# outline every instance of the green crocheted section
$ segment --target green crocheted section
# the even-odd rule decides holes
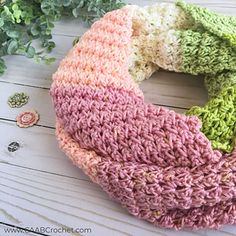
[[[232,71],[236,70],[236,51],[229,45],[227,41],[223,40],[217,36],[212,34],[208,32],[198,32],[191,30],[187,30],[185,31],[178,31],[177,33],[180,40],[180,48],[182,59],[182,63],[180,67],[181,71],[197,75],[198,74],[215,74],[223,71],[224,70]]]
[[[220,74],[216,75],[210,75],[206,76],[204,81],[205,85],[206,89],[207,88],[209,96],[212,98],[213,98],[219,95],[219,94],[222,90],[222,88],[224,88],[232,86],[235,84],[236,84],[236,72],[228,71],[229,72],[224,72]]]
[[[195,21],[195,25],[190,29],[183,31],[177,31],[180,44],[180,53],[182,61],[180,71],[193,74],[202,74],[206,75],[205,80],[205,85],[212,99],[203,107],[193,107],[186,113],[189,115],[195,115],[199,117],[202,122],[202,126],[201,130],[211,142],[213,148],[227,152],[231,152],[234,146],[234,142],[236,137],[236,18],[219,14],[212,12],[205,8],[180,1],[176,3],[185,13],[191,21]]]
[[[212,99],[203,107],[194,106],[185,114],[190,115],[195,115],[199,117],[202,122],[202,126],[201,130],[207,137],[211,142],[213,148],[222,150],[223,151],[230,152],[233,150],[236,133],[236,85],[223,89],[221,93],[217,97]]]
[[[182,8],[185,12],[185,13],[189,15],[195,20],[196,24],[200,25],[203,27],[209,32],[216,35],[224,40],[226,40],[230,43],[232,47],[236,49],[236,18],[232,16],[227,16],[217,13],[211,11],[206,8],[191,4],[188,4],[183,1],[177,1],[176,5]]]

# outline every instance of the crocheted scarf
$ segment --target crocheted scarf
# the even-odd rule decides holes
[[[114,199],[122,204],[131,214],[160,226],[171,228],[216,228],[224,224],[236,224],[236,151],[235,147],[236,125],[236,21],[234,17],[220,15],[198,6],[178,2],[174,4],[161,3],[143,8],[130,6],[108,13],[91,27],[63,60],[53,78],[51,93],[57,117],[56,133],[61,149],[68,155],[70,159],[106,191]],[[143,94],[137,83],[150,77],[158,68],[197,75],[204,74],[206,87],[211,98],[204,107],[193,107],[185,114],[179,114],[162,107],[157,107],[144,101]]]

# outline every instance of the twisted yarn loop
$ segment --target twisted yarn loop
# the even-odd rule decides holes
[[[71,160],[107,192],[114,199],[122,204],[131,214],[160,226],[177,229],[186,228],[216,228],[224,224],[236,224],[236,150],[235,146],[236,128],[236,98],[235,67],[236,63],[235,18],[219,15],[200,7],[179,2],[175,4],[160,3],[153,6],[144,7],[130,6],[108,13],[88,30],[62,61],[57,71],[53,76],[53,83],[50,90],[57,118],[56,133],[61,148]],[[206,75],[205,83],[212,98],[204,107],[193,107],[185,114],[178,114],[165,108],[146,103],[137,82],[147,79],[159,68],[180,72]]]

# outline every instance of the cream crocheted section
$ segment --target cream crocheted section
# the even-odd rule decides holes
[[[133,6],[126,6],[131,10],[133,15],[132,20],[132,25],[133,31],[131,43],[131,51],[129,67],[129,71],[132,77],[137,83],[149,78],[160,66],[161,68],[172,71],[178,71],[181,63],[181,54],[179,50],[179,38],[175,30],[193,27],[193,21],[191,17],[186,15],[179,7],[174,4],[168,3],[158,3],[152,6],[141,7],[132,5]]]

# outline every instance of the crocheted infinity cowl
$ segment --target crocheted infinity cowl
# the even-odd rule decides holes
[[[136,6],[127,6],[121,9],[107,13],[103,18],[93,24],[90,30],[85,33],[61,63],[53,78],[51,93],[57,118],[56,133],[61,148],[71,160],[98,184],[114,199],[122,204],[131,214],[160,226],[170,228],[216,228],[224,224],[236,224],[236,149],[234,149],[236,132],[236,18],[211,12],[205,8],[180,2],[175,4],[161,3],[143,8]],[[157,107],[144,101],[143,94],[137,83],[150,77],[158,68],[197,75],[205,74],[205,83],[211,98],[204,107],[193,107],[185,114],[179,114],[162,107]]]

